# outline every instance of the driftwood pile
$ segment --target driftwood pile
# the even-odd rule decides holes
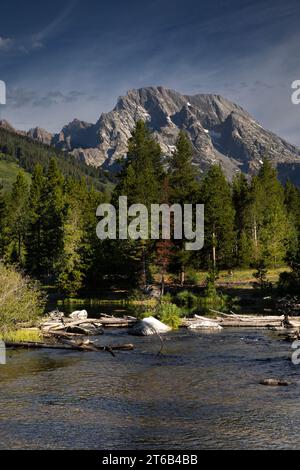
[[[41,328],[44,334],[45,333],[64,332],[65,333],[85,335],[91,335],[95,336],[103,333],[103,328],[108,327],[128,327],[133,325],[137,320],[135,317],[125,316],[121,318],[103,314],[98,318],[88,318],[86,312],[86,317],[84,318],[81,310],[70,315],[70,317],[66,317],[60,312],[51,312],[46,321],[42,323]],[[77,316],[73,315],[77,312]]]
[[[54,319],[47,320],[41,325],[41,329],[43,333],[48,333],[63,332],[72,334],[89,335],[96,335],[103,334],[102,324],[99,319],[80,319],[74,320],[70,318],[62,318],[59,320],[52,320]]]
[[[210,310],[216,316],[212,318],[196,315],[192,318],[183,318],[181,327],[192,329],[202,328],[209,329],[220,329],[228,327],[261,328],[265,328],[277,330],[292,330],[300,328],[300,317],[290,317],[286,315],[274,316],[276,315],[238,315],[232,312],[228,314],[218,311]],[[74,335],[95,335],[102,334],[105,328],[129,328],[141,322],[137,318],[129,316],[118,317],[102,314],[99,318],[95,319],[91,318],[82,319],[64,318],[49,318],[40,326],[44,334],[61,334],[73,336]]]
[[[94,342],[83,337],[85,336],[92,335],[94,336],[103,334],[103,326],[114,326],[119,324],[117,318],[104,315],[97,319],[88,318],[87,311],[74,311],[69,317],[65,317],[63,313],[58,311],[50,312],[46,320],[40,325],[40,329],[46,342],[6,342],[6,346],[12,348],[36,348],[59,349],[83,351],[105,351],[109,352],[114,356],[114,351],[119,350],[131,350],[135,348],[131,343],[127,344],[108,345],[100,346]],[[132,319],[128,318],[123,318],[119,323],[128,326]]]
[[[212,324],[216,326],[218,325],[224,328],[229,327],[259,328],[264,328],[278,330],[295,329],[300,328],[300,317],[288,317],[287,315],[275,316],[243,315],[238,315],[233,313],[227,314],[212,309],[211,312],[217,315],[214,319],[210,319],[196,315],[192,318],[187,318],[183,320],[182,326],[192,329],[193,328],[197,328],[197,324],[203,320],[209,320]]]

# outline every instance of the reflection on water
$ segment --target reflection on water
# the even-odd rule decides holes
[[[0,448],[44,448],[137,449],[272,448],[299,448],[300,405],[299,368],[290,362],[290,344],[276,340],[271,332],[263,331],[231,329],[214,334],[191,332],[183,330],[168,335],[162,357],[157,355],[160,345],[157,337],[144,338],[130,337],[136,346],[135,351],[118,353],[116,359],[105,353],[87,353],[63,351],[21,351],[10,353],[7,366],[0,366]],[[283,377],[294,383],[289,387],[264,387],[258,384],[260,379],[268,376]],[[98,339],[99,343],[129,342],[126,331],[109,331]]]

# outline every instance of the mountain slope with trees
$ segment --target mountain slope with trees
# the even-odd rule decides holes
[[[78,160],[73,156],[42,143],[38,142],[27,136],[21,135],[10,129],[0,128],[0,181],[3,176],[6,187],[15,175],[16,166],[21,167],[27,174],[32,174],[36,165],[39,164],[46,168],[49,164],[51,158],[55,158],[59,168],[64,175],[70,177],[77,179],[85,178],[89,185],[93,185],[100,190],[111,189],[112,185],[112,179],[108,173],[100,169],[94,168]]]

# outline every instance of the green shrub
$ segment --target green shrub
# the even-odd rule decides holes
[[[143,319],[148,317],[156,315],[154,310],[144,310],[140,309],[139,311],[135,313],[135,315],[137,318],[142,320]]]
[[[0,263],[0,332],[6,332],[16,329],[18,323],[27,322],[34,323],[38,317],[43,312],[44,300],[43,296],[35,283],[32,282],[29,278],[22,276],[19,272],[12,268],[9,268]]]
[[[176,298],[181,306],[185,306],[189,308],[196,306],[199,301],[199,300],[198,296],[197,296],[190,291],[186,290],[183,291],[177,294]]]
[[[142,301],[148,298],[148,297],[141,289],[135,288],[136,289],[132,289],[128,297],[128,300],[131,301]]]
[[[186,272],[186,280],[188,283],[198,285],[201,279],[201,278],[200,274],[194,269],[193,268],[189,268]]]
[[[279,291],[283,293],[288,293],[286,292],[298,294],[299,293],[300,285],[300,281],[299,272],[291,271],[293,272],[285,272],[287,271],[280,273],[279,279],[278,286]]]
[[[212,271],[208,273],[206,281],[206,285],[203,296],[199,297],[199,307],[205,310],[210,310],[208,309],[227,311],[233,308],[237,308],[239,299],[237,298],[232,298],[219,292],[216,287],[216,282],[217,276],[215,272]]]
[[[160,302],[163,303],[172,303],[172,297],[170,293],[168,293],[164,295],[160,298]]]
[[[253,287],[257,287],[257,286],[262,290],[270,288],[272,285],[269,281],[268,283],[267,277],[268,271],[266,263],[266,262],[262,259],[252,266],[257,270],[253,273],[253,275],[257,280]]]
[[[182,313],[180,308],[174,304],[169,303],[165,303],[157,306],[156,311],[155,313],[157,318],[163,323],[169,326],[173,329],[177,329],[180,326]]]

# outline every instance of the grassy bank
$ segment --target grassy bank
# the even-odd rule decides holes
[[[4,341],[15,342],[42,342],[43,338],[41,331],[37,328],[23,328],[21,329],[8,331],[4,333],[0,333],[0,340]]]
[[[257,281],[253,274],[255,270],[254,268],[249,268],[245,269],[239,268],[241,269],[233,269],[232,271],[224,270],[220,270],[218,274],[218,278],[215,284],[221,286],[227,284],[245,285],[245,287],[252,287],[252,284]],[[192,271],[192,274],[187,270],[186,277],[186,285],[204,286],[206,282],[207,275],[207,271]],[[280,273],[291,270],[288,266],[280,266],[282,267],[272,268],[268,269],[267,278],[268,281],[274,283],[274,284],[278,282]],[[173,276],[169,274],[170,275],[166,275],[166,284],[171,285],[178,284],[178,280]],[[156,282],[159,282],[160,276],[155,274],[154,278]]]

